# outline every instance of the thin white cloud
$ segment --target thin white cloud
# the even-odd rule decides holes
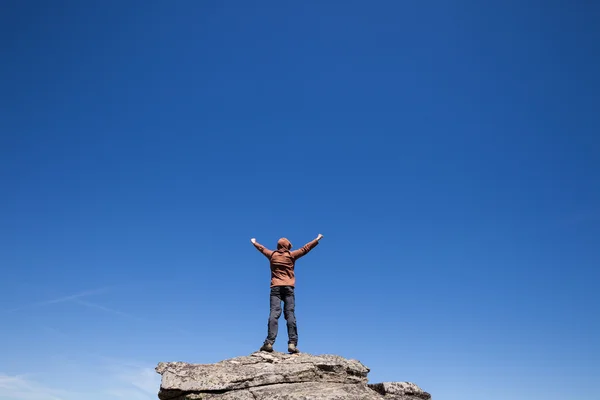
[[[71,301],[78,299],[89,296],[105,292],[111,289],[113,287],[104,287],[102,288],[94,289],[62,297],[54,299],[46,300],[17,307],[4,312],[14,312],[29,308],[32,308]]]
[[[76,299],[72,299],[73,302],[84,306],[100,310],[106,312],[125,317],[133,319],[139,319],[139,318],[127,313],[112,309],[98,304],[85,301],[84,301],[77,298]]]
[[[109,373],[99,375],[99,379],[91,382],[96,382],[86,388],[84,392],[68,387],[50,387],[42,384],[24,375],[11,375],[0,373],[0,400],[78,400],[82,399],[91,400],[111,398],[116,398],[132,400],[156,400],[160,384],[160,377],[153,368],[135,363],[120,363],[114,361],[103,368]]]
[[[123,370],[117,375],[120,380],[132,386],[149,395],[155,395],[158,393],[158,389],[160,385],[160,377],[153,368],[145,367],[141,367],[137,368],[132,368]]]
[[[72,299],[71,301],[77,304],[92,308],[123,317],[127,318],[134,321],[147,323],[152,322],[151,320],[137,316],[124,312],[110,308],[104,306],[99,304],[85,301],[78,298],[76,299]],[[195,335],[192,332],[181,328],[173,328],[171,332],[177,332],[181,334],[190,335]]]
[[[3,399],[20,400],[66,400],[66,398],[61,391],[47,387],[36,382],[19,375],[13,376],[0,373],[0,391]]]
[[[151,399],[155,399],[159,390],[161,381],[160,375],[156,373],[154,367],[134,361],[119,359],[108,357],[103,357],[103,363],[108,372],[107,375],[112,377],[122,384],[121,388],[110,390],[110,394],[115,397],[130,399],[138,399],[142,400]]]
[[[108,398],[118,399],[133,400],[154,400],[157,398],[157,394],[155,393],[151,395],[144,393],[134,389],[112,389],[105,392]]]

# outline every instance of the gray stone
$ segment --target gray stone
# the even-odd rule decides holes
[[[257,352],[247,356],[238,357],[211,364],[192,364],[180,362],[159,363],[155,370],[162,376],[159,398],[163,400],[264,400],[270,399],[283,400],[375,400],[388,399],[411,400],[428,400],[432,397],[412,383],[392,382],[371,385],[367,384],[368,368],[358,361],[334,355],[312,355],[305,353],[292,355],[276,352],[271,353]]]
[[[381,396],[374,391],[363,384],[323,383],[325,382],[310,382],[306,383],[279,384],[250,389],[256,400],[380,400]]]
[[[248,390],[236,390],[220,394],[200,393],[190,393],[178,396],[170,399],[171,400],[256,400],[252,393]]]
[[[371,384],[367,385],[372,389],[383,395],[385,399],[402,400],[430,400],[431,396],[429,393],[425,392],[414,383],[406,382],[382,382],[384,383]]]

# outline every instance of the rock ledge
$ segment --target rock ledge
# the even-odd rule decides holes
[[[237,357],[212,364],[190,364],[182,362],[159,363],[155,370],[163,376],[158,397],[162,400],[264,400],[268,399],[287,400],[377,400],[385,399],[394,400],[430,400],[431,396],[412,383],[404,382],[387,382],[375,384],[367,384],[368,368],[358,361],[344,358],[336,355],[312,355],[305,353],[293,355],[276,352],[271,353],[255,352],[248,356]]]

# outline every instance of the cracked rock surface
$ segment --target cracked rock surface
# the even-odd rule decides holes
[[[257,352],[247,356],[238,357],[211,364],[190,364],[182,362],[159,363],[155,370],[163,376],[158,397],[162,400],[261,400],[265,399],[290,400],[378,400],[382,399],[413,400],[429,400],[431,396],[412,383],[402,382],[389,382],[367,385],[368,368],[358,361],[334,355],[312,355],[305,353],[292,355],[276,352],[271,353]]]

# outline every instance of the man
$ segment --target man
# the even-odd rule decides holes
[[[291,252],[292,244],[288,239],[284,238],[279,239],[276,251],[269,250],[257,242],[255,238],[251,239],[252,244],[263,254],[270,260],[271,277],[270,302],[270,313],[268,323],[268,334],[263,346],[259,349],[262,351],[272,352],[274,343],[278,332],[278,320],[282,311],[280,302],[284,301],[284,315],[287,323],[288,337],[288,351],[291,353],[299,353],[297,346],[298,339],[296,322],[294,310],[295,306],[295,296],[294,292],[295,284],[295,276],[294,271],[295,265],[295,261],[305,255],[311,250],[318,245],[323,236],[319,233],[318,237],[301,248]]]

